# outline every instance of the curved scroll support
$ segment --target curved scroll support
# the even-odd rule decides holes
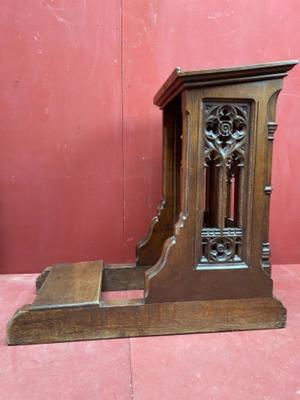
[[[163,245],[165,240],[172,235],[173,231],[173,227],[172,222],[169,211],[167,208],[166,201],[163,199],[160,204],[157,214],[150,222],[146,236],[142,240],[137,243],[136,250],[136,264],[139,266],[149,266],[153,265],[157,262],[160,257],[162,250]]]
[[[164,210],[166,202],[164,199],[162,199],[159,206],[157,208],[157,213],[152,219],[148,227],[147,233],[146,234],[144,238],[137,242],[137,246],[136,244],[138,250],[146,246],[147,244],[151,239],[155,225],[159,222],[159,218],[161,214],[162,211]]]
[[[149,281],[163,269],[166,264],[169,252],[170,252],[171,247],[175,245],[176,243],[176,238],[177,237],[173,236],[167,239],[164,244],[161,256],[157,263],[151,268],[145,272],[145,297],[147,297],[149,293]]]
[[[144,238],[137,242],[137,248],[140,249],[145,246],[147,245],[147,244],[151,239],[155,225],[159,222],[159,220],[158,216],[154,216],[156,217],[153,217],[149,224],[147,232]]]
[[[193,250],[194,243],[189,232],[188,226],[185,224],[187,217],[184,212],[181,212],[178,220],[174,227],[174,235],[168,238],[164,244],[161,256],[157,262],[153,267],[146,271],[145,276],[145,298],[147,303],[169,301],[175,301],[181,296],[185,296],[184,291],[179,289],[180,284],[185,285],[182,274],[189,277],[189,271],[185,275],[184,273],[184,269],[193,270],[194,262],[194,254]],[[176,286],[176,282],[179,278],[179,286]]]
[[[200,286],[201,274],[194,269],[196,265],[194,249],[195,243],[191,234],[191,224],[187,223],[187,218],[182,212],[178,221],[175,225],[174,235],[166,240],[161,257],[157,263],[145,273],[145,299],[146,303],[158,303],[172,301],[185,301],[194,300],[201,297],[201,284]]]

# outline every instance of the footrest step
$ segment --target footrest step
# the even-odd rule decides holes
[[[101,291],[102,282],[103,260],[98,260],[96,261],[92,261],[69,264],[61,264],[53,266],[48,274],[33,303],[30,307],[32,310],[50,308],[72,307],[76,306],[95,305],[99,304]]]

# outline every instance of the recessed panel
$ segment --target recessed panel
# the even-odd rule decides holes
[[[202,252],[199,264],[238,263],[242,263],[241,248],[243,241],[243,222],[245,211],[245,203],[243,195],[246,189],[245,168],[247,157],[249,138],[249,127],[250,107],[249,103],[206,101],[203,104],[204,167],[205,175],[205,207],[203,219],[203,227],[201,231],[202,245]]]

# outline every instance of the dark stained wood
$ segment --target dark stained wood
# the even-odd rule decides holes
[[[136,261],[137,265],[148,266],[153,265],[159,260],[165,240],[173,234],[174,226],[178,218],[180,203],[180,180],[181,148],[182,121],[181,112],[181,99],[177,98],[170,102],[164,111],[163,118],[163,190],[162,188],[163,196],[156,215],[152,220],[150,224],[145,238],[137,243],[136,252]]]
[[[264,188],[270,186],[271,154],[268,124],[274,121],[273,115],[278,92],[282,89],[282,78],[295,64],[295,61],[252,67],[247,71],[244,67],[240,74],[237,69],[225,69],[217,73],[212,72],[209,76],[218,80],[209,79],[209,85],[205,85],[207,72],[182,73],[178,71],[160,94],[173,90],[179,80],[184,82],[180,94],[182,101],[182,184],[180,189],[181,205],[181,212],[175,227],[173,236],[166,241],[159,261],[145,273],[145,290],[146,302],[156,302],[261,297],[272,296],[273,284],[267,269],[270,264],[268,257],[268,225],[269,195]],[[236,219],[234,226],[224,227],[227,190],[225,169],[238,159],[239,170],[236,197],[238,207],[235,211]],[[211,205],[211,225],[204,221],[206,196],[205,191],[205,173],[207,158],[216,164],[209,189],[214,198]],[[226,122],[228,131],[220,132],[223,123],[214,108],[232,109],[235,121]],[[233,123],[246,126],[239,132],[233,129]],[[218,81],[219,77],[223,79],[227,74],[228,79],[225,86]],[[208,128],[209,118],[213,118],[213,128]],[[226,251],[230,252],[233,257],[223,257]],[[204,261],[207,254],[212,258]],[[189,77],[194,82],[191,87]],[[235,144],[230,146],[230,140]]]
[[[144,289],[144,278],[145,272],[148,267],[143,267],[132,264],[127,265],[119,264],[110,264],[104,266],[103,275],[103,282],[102,291],[114,291],[133,290]]]
[[[41,274],[36,283],[38,293],[34,303],[18,310],[9,323],[7,335],[8,345],[165,334],[277,328],[285,327],[286,311],[280,302],[273,298],[273,284],[271,276],[269,233],[269,217],[271,186],[272,148],[276,126],[275,115],[276,103],[284,78],[297,61],[288,61],[215,70],[184,72],[177,67],[155,97],[153,102],[163,110],[163,185],[162,200],[157,213],[151,222],[146,237],[136,245],[137,264],[121,264],[103,265],[102,261],[61,265],[49,267]],[[105,301],[100,294],[106,290],[127,290],[144,288],[144,296],[138,299]]]
[[[58,342],[69,341],[155,335],[202,332],[211,332],[254,329],[269,329],[285,327],[286,313],[280,302],[273,298],[255,298],[251,299],[202,301],[153,304],[143,304],[141,300],[111,301],[101,307],[93,306],[53,309],[34,311],[26,305],[16,313],[8,326],[7,341],[9,345]]]
[[[181,71],[180,67],[176,68],[157,93],[154,98],[154,104],[162,108],[179,93],[186,89],[190,89],[195,88],[211,86],[221,86],[229,84],[240,84],[248,82],[263,81],[267,79],[275,79],[287,76],[287,72],[295,66],[298,62],[298,60],[289,60],[287,61],[274,62],[268,63],[243,66],[238,66],[225,68],[195,71]]]
[[[52,267],[50,265],[48,268],[47,266],[41,274],[40,274],[36,280],[36,292],[38,293],[46,279],[51,270]]]
[[[102,279],[103,261],[91,261],[72,264],[64,264],[53,266],[50,271],[44,283],[40,289],[30,309],[45,309],[55,307],[67,307],[71,306],[99,304],[102,284]]]

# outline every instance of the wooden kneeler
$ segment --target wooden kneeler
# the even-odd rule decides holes
[[[268,234],[269,208],[271,189],[271,169],[272,147],[276,127],[275,118],[276,101],[282,86],[282,79],[297,62],[286,61],[273,63],[204,71],[183,72],[178,68],[173,72],[154,98],[154,103],[163,110],[163,199],[156,215],[152,221],[145,239],[137,244],[137,262],[133,265],[105,265],[101,260],[71,264],[62,264],[47,268],[37,279],[37,296],[33,303],[20,308],[8,323],[7,340],[10,345],[153,335],[258,329],[281,328],[285,326],[286,310],[280,302],[273,297]],[[136,299],[105,300],[102,295],[103,291],[127,290],[144,288],[144,296]]]

